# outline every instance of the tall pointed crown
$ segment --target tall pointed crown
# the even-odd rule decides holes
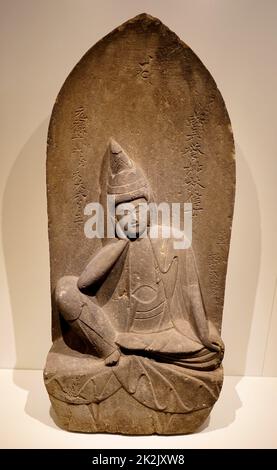
[[[148,201],[150,198],[150,190],[148,182],[142,171],[131,159],[117,142],[111,138],[109,142],[109,168],[107,189],[107,193],[115,196],[115,200],[116,204],[123,202],[131,201],[135,199],[144,197]]]

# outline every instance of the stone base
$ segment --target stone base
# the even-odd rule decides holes
[[[93,403],[88,405],[73,405],[62,401],[50,396],[51,403],[55,413],[54,419],[57,425],[63,429],[69,431],[91,433],[107,433],[129,435],[167,435],[186,434],[195,432],[205,421],[208,417],[212,407],[211,407],[185,414],[177,414],[158,412],[145,407],[134,400],[122,389],[121,389],[107,400],[97,404]]]
[[[155,434],[166,435],[185,434],[194,432],[205,422],[219,394],[222,385],[223,375],[222,367],[207,372],[187,370],[181,367],[160,363],[144,357],[132,356],[122,356],[118,365],[111,367],[105,366],[104,362],[89,355],[82,354],[67,347],[62,340],[58,340],[53,346],[48,356],[44,374],[45,383],[55,414],[54,419],[61,428],[70,431],[93,433],[112,433],[130,435],[150,435]]]

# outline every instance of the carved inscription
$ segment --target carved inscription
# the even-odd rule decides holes
[[[214,297],[216,307],[222,310],[223,306],[223,301],[222,290],[224,281],[222,279],[222,264],[226,262],[226,250],[228,237],[224,231],[219,232],[217,240],[213,251],[208,255],[208,260],[210,283],[213,297]]]
[[[145,59],[140,62],[139,61],[139,65],[138,74],[137,72],[138,78],[142,81],[148,81],[151,83],[152,64],[153,60],[153,55],[149,55],[149,53],[145,58]]]
[[[83,224],[83,212],[84,204],[88,194],[88,191],[85,186],[83,180],[83,174],[85,170],[87,161],[84,155],[84,148],[87,136],[88,118],[83,107],[79,106],[74,113],[72,123],[72,135],[71,139],[72,143],[72,159],[79,161],[72,172],[73,188],[73,223],[76,228]]]
[[[186,124],[187,129],[188,129],[186,138],[185,147],[183,154],[185,160],[185,164],[184,168],[185,172],[185,183],[188,196],[188,201],[192,203],[193,215],[194,217],[203,211],[203,207],[202,198],[204,193],[205,187],[203,183],[203,172],[205,165],[207,156],[204,152],[202,146],[202,137],[204,133],[206,123],[215,98],[216,91],[214,90],[209,99],[205,107],[203,108],[198,104],[196,104],[194,113],[188,117]]]

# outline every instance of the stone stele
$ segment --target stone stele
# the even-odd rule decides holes
[[[95,433],[100,432],[140,435],[146,434],[178,434],[194,432],[206,419],[219,395],[223,379],[222,361],[224,348],[220,335],[227,264],[234,202],[235,176],[234,143],[229,119],[224,102],[213,78],[192,50],[156,18],[142,14],[120,26],[91,48],[75,67],[66,80],[55,103],[49,128],[47,164],[47,184],[52,303],[52,331],[53,345],[48,355],[44,373],[44,379],[57,423],[66,430]],[[152,237],[149,217],[140,211],[140,207],[159,202],[174,203],[192,203],[192,244],[187,243],[185,249],[176,248],[175,238],[185,232],[173,230],[167,238],[163,238],[164,221],[156,220],[156,237]],[[121,227],[121,231],[108,235],[106,229],[96,237],[90,237],[86,232],[93,217],[91,202],[101,202],[104,209],[95,215],[95,227],[100,219],[117,221],[112,227]],[[135,221],[126,233],[123,220],[124,215]],[[134,211],[117,216],[119,211],[131,202]],[[117,215],[114,219],[106,195],[114,201]]]

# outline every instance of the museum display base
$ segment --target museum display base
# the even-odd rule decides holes
[[[53,413],[50,409],[48,396],[43,383],[43,370],[0,370],[0,377],[2,398],[0,406],[1,424],[1,434],[0,447],[5,448],[87,448],[92,449],[119,448],[184,448],[277,448],[277,377],[249,377],[225,376],[220,398],[214,407],[208,420],[196,434],[173,436],[132,436],[93,434],[71,433],[62,430],[56,426],[52,418]]]

